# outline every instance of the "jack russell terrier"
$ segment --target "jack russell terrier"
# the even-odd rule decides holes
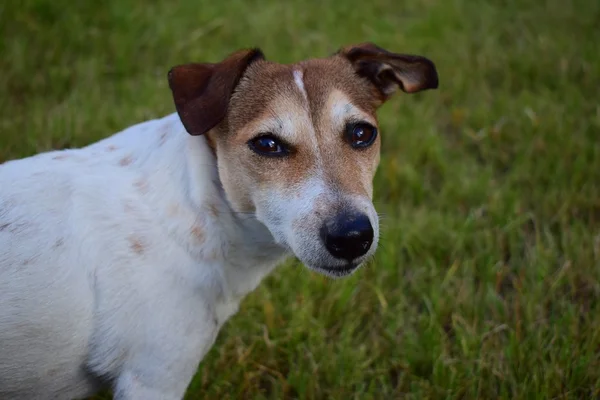
[[[106,386],[112,388],[116,400],[182,399],[199,363],[214,343],[221,326],[237,311],[240,301],[283,260],[294,255],[308,268],[331,277],[348,276],[375,253],[379,234],[378,216],[372,203],[372,181],[378,165],[381,139],[377,129],[376,109],[399,89],[409,94],[439,87],[436,66],[427,58],[390,52],[368,42],[343,48],[331,56],[287,65],[268,62],[259,49],[239,50],[218,63],[200,63],[177,66],[168,71],[168,79],[176,112],[163,118],[140,123],[84,148],[46,152],[0,165],[0,399],[69,399],[89,396]]]

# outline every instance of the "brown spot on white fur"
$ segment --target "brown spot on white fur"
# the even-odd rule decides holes
[[[133,235],[130,235],[128,239],[130,244],[130,248],[137,254],[140,255],[144,253],[145,248],[140,238]]]
[[[209,203],[207,207],[209,213],[212,217],[216,217],[219,215],[219,211],[215,203]]]
[[[133,185],[138,189],[140,193],[145,194],[148,192],[149,186],[148,182],[147,180],[143,178],[140,178],[136,180]]]
[[[127,166],[131,164],[133,161],[133,157],[130,155],[124,157],[119,161],[119,165],[123,166]]]
[[[205,240],[205,233],[203,229],[200,225],[196,223],[192,226],[191,231],[192,236],[193,236],[198,243],[203,243]]]
[[[113,145],[108,145],[110,146],[107,146],[106,150],[109,152],[113,152],[113,151],[117,150],[117,146]]]
[[[68,158],[69,156],[66,154],[61,154],[54,156],[53,159],[56,160],[63,160]]]

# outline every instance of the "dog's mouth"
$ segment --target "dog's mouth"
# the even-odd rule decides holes
[[[318,272],[331,277],[344,277],[349,275],[353,273],[360,265],[360,264],[349,263],[341,266],[318,266],[311,268]]]

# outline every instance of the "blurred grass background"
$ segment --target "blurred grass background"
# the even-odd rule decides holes
[[[472,399],[580,399],[600,396],[600,190],[600,2],[587,0],[479,0],[264,1],[114,0],[101,2],[56,0],[6,0],[0,6],[0,161],[55,148],[85,145],[135,123],[174,112],[165,74],[172,65],[193,61],[216,61],[240,47],[260,46],[270,59],[285,62],[327,55],[342,45],[370,40],[389,50],[425,55],[437,63],[441,89],[413,95],[399,95],[380,111],[383,140],[382,161],[376,180],[376,204],[383,217],[382,247],[373,263],[345,281],[332,281],[307,271],[293,262],[279,269],[242,303],[241,310],[225,327],[188,390],[188,399]]]

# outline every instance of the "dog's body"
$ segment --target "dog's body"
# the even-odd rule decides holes
[[[0,393],[16,399],[16,390],[32,389],[21,394],[25,399],[42,398],[55,391],[69,398],[84,396],[98,382],[81,367],[87,364],[99,377],[129,368],[132,380],[140,368],[156,367],[150,382],[169,382],[180,394],[189,381],[203,355],[212,344],[219,327],[236,310],[239,300],[255,286],[288,252],[273,243],[267,230],[255,220],[231,212],[217,185],[216,160],[202,137],[188,136],[176,114],[165,118],[140,124],[83,149],[44,153],[28,159],[9,162],[0,168],[1,206],[0,306]],[[165,348],[168,354],[150,354],[139,360],[128,358],[132,348]],[[176,360],[169,369],[162,370],[161,360]],[[182,338],[168,345],[172,333]],[[72,391],[59,391],[72,386]],[[168,387],[161,383],[157,389]]]
[[[350,49],[332,58],[287,66],[265,62],[257,51],[238,52],[219,64],[196,64],[171,71],[170,81],[178,113],[131,127],[106,139],[80,149],[49,152],[0,165],[0,398],[21,399],[78,398],[90,395],[105,383],[112,384],[116,399],[181,399],[200,361],[213,344],[221,325],[236,312],[239,302],[278,264],[293,254],[312,269],[334,277],[350,274],[376,251],[378,232],[377,215],[371,203],[371,181],[378,162],[379,140],[376,136],[374,110],[390,93],[362,75],[351,76],[359,71]],[[436,69],[424,71],[422,79],[398,77],[395,84],[408,92],[437,87]],[[338,133],[350,128],[352,146],[338,143]],[[367,59],[383,50],[369,46],[363,48]]]

